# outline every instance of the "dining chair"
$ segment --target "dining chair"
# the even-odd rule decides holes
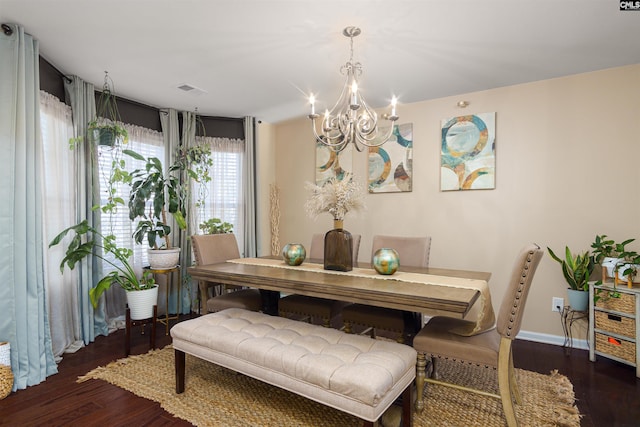
[[[200,313],[215,312],[228,308],[241,308],[252,311],[260,311],[262,307],[262,299],[259,289],[229,287],[221,284],[200,280],[199,284],[200,294]],[[236,237],[232,232],[224,234],[192,235],[191,238],[196,265],[204,265],[224,262],[228,260],[240,258]],[[210,287],[218,287],[213,291],[213,295],[209,295]]]
[[[332,319],[341,312],[342,308],[350,304],[346,302],[295,294],[280,298],[278,305],[279,316],[288,317],[296,316],[311,322],[320,320],[325,327],[330,327]],[[309,258],[320,261],[324,259],[324,234],[318,233],[312,236],[309,254]],[[360,235],[352,235],[353,241],[353,264],[356,265],[358,256],[361,237]]]
[[[352,304],[342,308],[342,316],[345,332],[352,333],[355,325],[365,327],[364,333],[370,332],[371,336],[375,338],[377,329],[398,333],[397,341],[403,344],[405,335],[405,316],[413,315],[400,310],[359,304]],[[410,267],[428,267],[431,242],[431,237],[409,237],[377,235],[373,237],[372,250],[372,257],[379,248],[393,248],[398,253],[400,265]]]
[[[537,244],[529,244],[524,247],[517,256],[506,292],[502,301],[495,328],[477,335],[465,336],[459,335],[450,331],[464,327],[468,327],[471,322],[466,320],[441,316],[434,316],[414,338],[413,346],[418,352],[416,380],[416,389],[417,393],[416,410],[420,413],[424,407],[423,396],[425,381],[479,394],[487,395],[500,399],[508,426],[518,426],[512,400],[521,405],[521,396],[517,386],[512,353],[512,343],[520,329],[526,301],[536,269],[544,253]],[[434,366],[439,358],[444,358],[462,363],[469,363],[497,369],[499,394],[484,390],[480,390],[438,380]],[[430,356],[434,365],[430,378],[426,377],[426,356]]]

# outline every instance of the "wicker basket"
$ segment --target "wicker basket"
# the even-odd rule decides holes
[[[632,338],[635,338],[636,332],[635,319],[627,317],[615,315],[607,312],[595,311],[595,327],[598,329],[607,331]]]
[[[628,293],[621,293],[619,298],[610,297],[609,292],[604,290],[600,294],[601,298],[595,303],[596,307],[605,309],[624,313],[635,314],[635,295]]]
[[[596,342],[595,349],[597,351],[611,355],[634,364],[636,363],[636,350],[635,343],[603,334],[599,333],[596,333]]]
[[[0,399],[3,399],[9,395],[12,389],[14,377],[10,366],[0,365]]]

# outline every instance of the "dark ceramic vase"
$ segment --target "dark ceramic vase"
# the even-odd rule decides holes
[[[343,229],[343,221],[339,220],[334,220],[334,228],[325,234],[324,245],[324,269],[328,270],[343,271],[351,271],[353,268],[353,260],[352,256],[353,250],[353,239],[351,233]]]

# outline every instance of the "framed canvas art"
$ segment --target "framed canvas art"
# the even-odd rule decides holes
[[[328,179],[335,177],[339,180],[342,180],[345,174],[353,172],[353,146],[350,144],[343,150],[339,153],[337,153],[321,143],[316,143],[316,170],[315,177],[316,185],[323,186]]]
[[[412,123],[404,124],[394,125],[393,133],[389,140],[379,147],[372,147],[368,149],[368,193],[408,192],[412,191],[412,150],[413,146]]]
[[[441,177],[440,181],[441,191],[485,189],[495,189],[495,120],[496,112],[446,118],[441,121]]]

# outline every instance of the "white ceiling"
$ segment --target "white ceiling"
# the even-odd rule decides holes
[[[101,88],[105,70],[114,81],[116,95],[150,105],[195,111],[203,115],[233,117],[253,116],[272,123],[309,114],[308,94],[314,92],[320,109],[333,106],[343,82],[339,69],[349,59],[349,40],[341,34],[344,27],[352,25],[362,28],[362,34],[354,40],[355,59],[364,65],[360,86],[371,107],[387,106],[392,95],[399,96],[398,114],[402,116],[402,104],[636,63],[640,63],[640,12],[620,11],[617,0],[348,0],[224,0],[0,0],[0,23],[18,23],[40,43],[40,54],[65,74],[75,74]],[[176,88],[186,83],[202,90],[185,92]]]

